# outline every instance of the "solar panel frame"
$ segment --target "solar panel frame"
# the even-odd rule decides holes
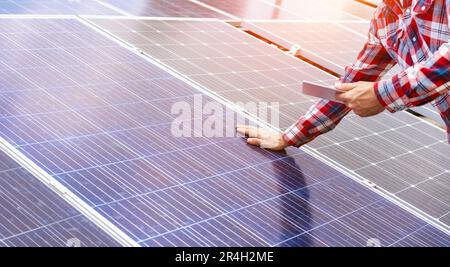
[[[417,210],[417,207],[415,207],[402,200],[398,197],[394,195],[393,197],[391,193],[390,193],[384,189],[378,187],[378,190],[382,191],[386,195],[388,199],[392,200],[395,202],[399,203],[399,202],[408,207],[408,210],[416,209],[416,214],[417,214],[423,218],[423,216],[428,217],[430,216],[421,211]],[[308,150],[315,154],[320,154],[319,158],[324,159],[329,162],[336,162],[332,160],[333,157],[331,158],[325,154],[321,152],[318,148],[321,145],[317,146],[307,146],[305,147],[310,148],[313,150]],[[352,168],[345,167],[345,165],[337,164],[338,165],[334,164],[332,165],[338,167],[341,171],[343,166],[346,170],[344,173],[349,174],[353,177],[358,177],[355,179],[359,179],[365,181],[366,179],[352,170]],[[422,125],[426,124],[425,122],[421,122],[415,119],[411,116],[408,114],[401,113],[403,114],[397,115],[396,116],[401,119],[400,121],[404,120],[407,121],[412,121],[415,123]],[[443,138],[435,139],[429,139],[432,140],[437,140],[437,144],[441,143],[445,145],[446,140],[443,140],[444,136],[441,137]],[[431,219],[431,220],[436,222],[441,228],[441,229],[445,229],[449,227],[445,226],[444,226],[439,222],[435,219]],[[162,61],[157,59],[157,63],[158,62],[166,66],[167,66],[167,62]],[[390,127],[382,124],[379,125],[381,126],[387,130],[390,131]],[[146,47],[139,47],[138,45],[138,49],[140,49],[140,51],[144,52],[146,51]],[[104,28],[106,31],[111,30],[107,27],[104,27],[104,25],[99,25],[99,26]],[[336,131],[336,130],[332,133],[338,134],[340,130]],[[147,19],[149,20],[145,20],[143,21],[148,21],[152,19]],[[348,117],[356,117],[351,115]],[[410,127],[406,129],[413,129]],[[120,21],[123,21],[127,19],[124,19]],[[378,117],[379,120],[382,117]],[[382,141],[385,138],[381,138]],[[149,56],[151,57],[151,53]],[[376,135],[379,133],[375,133]],[[448,228],[447,230],[444,231],[448,231]],[[202,84],[202,82],[199,83]],[[203,86],[205,86],[204,83]],[[368,122],[367,119],[366,122]],[[231,27],[233,26],[228,26]],[[435,127],[434,125],[433,128]]]

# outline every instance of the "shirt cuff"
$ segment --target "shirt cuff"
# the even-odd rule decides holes
[[[403,110],[411,106],[409,99],[404,92],[404,86],[400,83],[401,79],[399,77],[407,73],[402,73],[395,75],[391,78],[386,80],[382,80],[375,83],[374,86],[375,93],[381,105],[389,111],[393,113],[399,111]]]
[[[292,127],[289,127],[284,133],[283,131],[282,137],[288,144],[292,146],[299,147],[311,141],[314,138],[311,138],[303,133],[301,130],[297,129],[294,131],[293,132]]]

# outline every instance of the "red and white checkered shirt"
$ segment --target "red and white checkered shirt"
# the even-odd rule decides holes
[[[409,107],[422,105],[432,101],[439,110],[442,117],[446,124],[448,137],[450,141],[450,0],[403,0],[403,6],[399,0],[384,0],[376,10],[371,22],[367,41],[354,64],[347,67],[341,81],[347,83],[361,81],[369,81],[376,82],[374,88],[380,103],[391,112],[399,111]],[[312,140],[318,136],[333,129],[350,110],[346,105],[322,99],[294,124],[285,131],[283,137],[290,145],[299,146]],[[404,70],[385,80],[378,81],[396,63]]]

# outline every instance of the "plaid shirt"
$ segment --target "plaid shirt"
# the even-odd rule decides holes
[[[341,79],[342,82],[370,81],[375,82],[374,88],[379,101],[385,108],[391,112],[399,111],[409,107],[422,105],[432,101],[439,111],[446,124],[448,137],[450,141],[450,0],[403,0],[403,6],[398,0],[384,0],[382,4],[378,6],[371,21],[368,39],[358,57],[357,61],[351,66],[346,67],[345,74]],[[350,110],[346,105],[322,99],[294,124],[284,132],[283,137],[290,145],[299,146],[312,140],[321,134],[332,130]],[[378,80],[396,63],[404,70],[385,80]]]

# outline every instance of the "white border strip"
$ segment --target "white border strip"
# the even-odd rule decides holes
[[[48,15],[28,14],[0,14],[0,18],[3,19],[74,19],[78,16],[74,15]]]
[[[192,80],[186,76],[167,65],[147,54],[141,52],[138,48],[109,32],[108,31],[98,27],[95,23],[87,20],[83,20],[83,16],[80,20],[90,27],[124,47],[131,51],[164,70],[175,77],[185,82],[195,88],[199,91],[212,98],[248,119],[256,123],[261,127],[273,129],[279,132],[282,130],[273,126],[253,115],[247,112],[241,107],[223,97],[219,96],[212,92],[202,85]],[[380,195],[385,199],[402,208],[431,225],[445,233],[450,235],[450,227],[448,227],[412,205],[391,194],[386,191],[379,188],[374,188],[367,184],[367,179],[351,171],[337,163],[331,159],[317,152],[313,149],[306,146],[301,147],[306,153],[337,170],[363,186]],[[244,32],[240,31],[231,25],[217,19],[217,22],[222,23],[237,30],[236,31],[245,34]],[[310,66],[325,73],[331,77],[336,78],[336,77],[321,70],[314,66]],[[257,40],[266,45],[268,44],[254,37]],[[278,48],[272,46],[273,48],[278,50]],[[291,55],[287,55],[290,56],[295,57]]]
[[[107,8],[109,8],[109,9],[125,16],[131,16],[133,15],[113,5],[100,0],[96,0],[94,1],[101,5],[102,5]]]
[[[96,19],[100,19],[121,20],[150,20],[171,21],[221,21],[220,19],[214,18],[202,18],[180,17],[160,17],[142,16],[138,16],[130,15],[132,16],[127,16],[103,15],[79,15],[78,17],[85,19],[83,20]]]

